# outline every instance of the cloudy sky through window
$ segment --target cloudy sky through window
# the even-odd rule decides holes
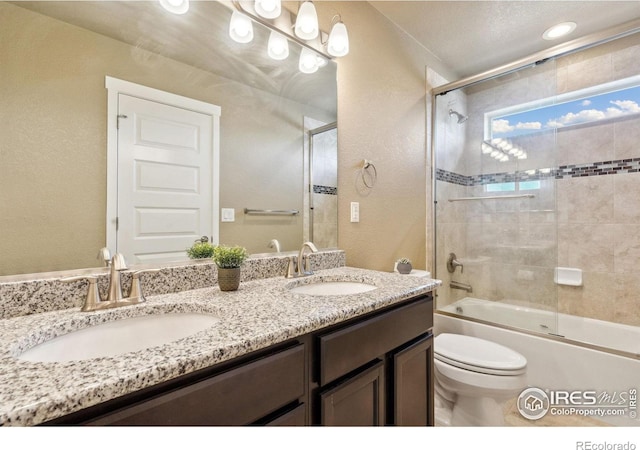
[[[497,117],[492,120],[492,138],[505,138],[579,124],[636,114],[640,114],[640,86],[632,87],[579,99],[518,113],[505,115]]]

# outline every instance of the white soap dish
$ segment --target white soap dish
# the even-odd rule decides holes
[[[582,270],[576,268],[556,267],[555,269],[554,282],[559,285],[582,286],[583,282],[582,277]]]

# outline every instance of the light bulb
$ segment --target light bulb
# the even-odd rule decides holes
[[[189,0],[159,0],[160,5],[166,10],[172,13],[177,14],[183,14],[187,12],[189,8]]]
[[[565,36],[569,34],[575,30],[577,26],[575,22],[564,22],[553,26],[549,28],[544,32],[542,37],[546,40],[553,40]]]
[[[337,57],[341,57],[347,55],[349,51],[349,40],[347,31],[346,27],[343,22],[338,22],[333,26],[328,39],[327,52],[331,55]]]
[[[262,17],[269,19],[274,19],[281,15],[281,0],[255,0],[255,9],[256,13]]]
[[[314,73],[318,70],[318,66],[316,53],[305,47],[304,47],[300,53],[299,66],[299,70],[303,73],[309,74]]]
[[[271,31],[270,36],[268,42],[268,56],[275,60],[283,60],[287,58],[289,54],[289,50],[288,41],[284,36],[279,33],[275,31]]]
[[[247,43],[252,41],[253,37],[253,29],[251,20],[245,15],[237,11],[234,11],[231,17],[229,29],[229,34],[231,38],[235,41],[239,43]]]
[[[319,33],[319,28],[317,14],[315,7],[311,1],[306,1],[300,6],[294,28],[295,35],[304,40],[310,40],[316,38]]]

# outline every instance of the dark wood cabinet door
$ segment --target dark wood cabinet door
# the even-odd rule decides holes
[[[153,425],[176,426],[247,425],[304,396],[304,370],[305,346],[301,344],[296,346],[262,358],[223,373],[187,386],[162,394],[148,400],[124,408],[87,423],[88,425],[145,426]]]
[[[384,399],[385,395],[384,378],[384,363],[380,360],[378,363],[320,395],[321,399],[321,424],[328,426],[375,426],[384,424]]]
[[[434,420],[433,415],[434,408],[433,403],[433,342],[432,335],[428,335],[394,354],[393,359],[393,376],[394,380],[393,393],[393,424],[401,426],[422,426],[433,425]]]

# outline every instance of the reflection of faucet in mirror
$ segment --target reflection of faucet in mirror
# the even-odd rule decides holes
[[[281,247],[279,242],[277,239],[273,239],[269,242],[268,247],[269,248],[274,248],[276,253],[280,253],[281,251]]]
[[[103,262],[105,267],[109,267],[111,257],[109,249],[105,247],[101,248],[97,257],[97,259]]]

